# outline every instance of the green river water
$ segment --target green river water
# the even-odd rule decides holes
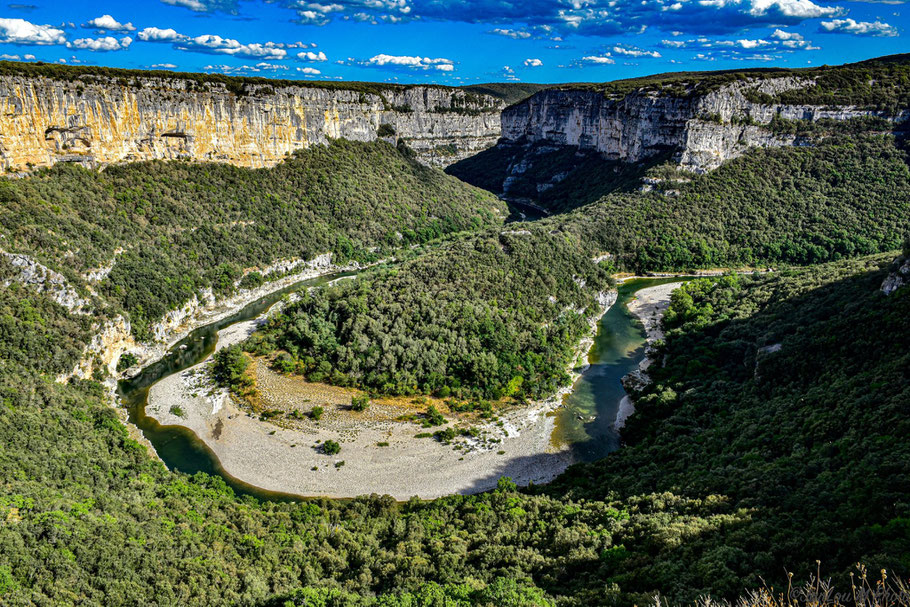
[[[589,357],[590,366],[577,381],[573,393],[566,397],[563,407],[556,411],[556,426],[552,441],[570,445],[580,460],[591,461],[602,457],[619,447],[619,436],[613,426],[620,402],[625,394],[619,380],[636,367],[644,358],[645,335],[642,327],[625,306],[637,289],[681,280],[677,278],[637,279],[620,284],[617,302],[600,320],[599,330]],[[168,468],[188,473],[204,472],[221,477],[239,494],[274,500],[294,500],[295,496],[263,490],[237,480],[225,472],[214,453],[191,430],[178,426],[163,426],[145,414],[149,389],[157,381],[195,365],[204,360],[214,352],[218,331],[236,323],[246,321],[261,315],[288,293],[304,288],[322,285],[349,274],[336,274],[297,283],[253,302],[231,316],[195,330],[174,346],[164,358],[142,370],[137,376],[120,382],[118,392],[129,413],[129,420],[142,430]]]

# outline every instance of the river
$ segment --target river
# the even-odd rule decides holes
[[[646,337],[643,327],[626,305],[639,289],[687,280],[679,277],[662,278],[635,278],[619,284],[617,301],[600,320],[597,335],[587,358],[590,365],[576,382],[572,392],[565,398],[563,407],[557,411],[556,425],[551,441],[557,445],[571,445],[577,461],[591,461],[599,459],[620,447],[620,436],[614,426],[620,403],[626,394],[621,383],[622,377],[635,370],[645,357]]]

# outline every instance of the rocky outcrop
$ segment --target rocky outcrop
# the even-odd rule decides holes
[[[881,286],[881,291],[886,295],[890,295],[899,289],[910,284],[910,257],[905,256],[897,259],[892,265],[891,271]]]
[[[754,147],[777,147],[806,144],[805,140],[795,135],[778,133],[769,126],[774,118],[815,122],[822,119],[843,120],[876,116],[898,124],[908,120],[908,111],[892,114],[848,106],[836,107],[758,103],[749,100],[760,95],[771,97],[782,92],[812,86],[811,79],[788,77],[742,80],[703,94],[693,89],[688,96],[677,96],[643,88],[620,97],[611,97],[592,89],[550,89],[539,92],[528,99],[505,110],[502,115],[502,145],[546,146],[573,146],[581,150],[595,150],[608,159],[638,162],[663,153],[670,153],[681,168],[695,172],[708,171]]]
[[[27,255],[21,254],[13,254],[1,251],[0,255],[9,265],[11,275],[0,284],[5,288],[16,282],[39,293],[45,294],[72,313],[85,314],[90,312],[91,303],[88,299],[81,297],[74,287],[70,285],[64,276],[48,268]]]
[[[219,300],[210,290],[205,290],[177,310],[173,310],[149,328],[151,338],[145,342],[137,342],[132,335],[130,322],[120,315],[95,328],[95,335],[86,347],[75,368],[69,373],[58,375],[57,381],[64,382],[72,378],[90,379],[96,370],[115,377],[120,358],[129,351],[136,359],[136,366],[144,366],[161,358],[175,344],[186,337],[192,330],[230,315],[251,302],[298,282],[334,273],[359,270],[361,266],[357,261],[344,266],[338,266],[333,263],[331,253],[326,253],[309,260],[296,259],[279,261],[267,267],[256,269],[265,277],[278,273],[281,277],[253,289],[237,289],[234,295]]]
[[[299,85],[244,84],[242,88],[228,86],[226,82],[156,77],[116,78],[86,73],[71,80],[34,76],[0,76],[0,167],[11,173],[68,161],[99,168],[111,163],[156,159],[184,159],[225,162],[250,167],[272,166],[291,152],[338,137],[367,142],[379,137],[381,125],[386,138],[403,139],[427,164],[446,165],[494,145],[500,133],[499,115],[504,103],[495,97],[468,93],[460,89],[432,86],[374,86],[365,90]]]

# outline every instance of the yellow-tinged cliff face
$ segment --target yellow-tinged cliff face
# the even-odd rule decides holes
[[[117,162],[157,159],[185,159],[226,162],[249,167],[271,166],[294,151],[335,137],[363,141],[377,139],[379,126],[385,123],[429,164],[445,165],[493,145],[499,137],[501,101],[492,97],[466,94],[463,90],[434,87],[393,88],[378,93],[300,86],[250,85],[239,95],[227,89],[223,83],[151,77],[125,80],[99,76],[69,80],[23,76],[0,76],[0,166],[9,173],[66,161],[98,167]]]

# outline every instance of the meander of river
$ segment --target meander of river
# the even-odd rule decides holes
[[[564,406],[555,411],[556,423],[552,439],[553,443],[571,446],[578,461],[596,460],[619,448],[619,435],[613,424],[625,393],[619,380],[636,368],[645,356],[645,333],[640,323],[629,311],[626,304],[638,289],[681,280],[677,278],[655,279],[633,279],[620,285],[617,301],[600,320],[598,332],[589,355],[590,366],[577,381],[571,394],[564,398]],[[272,500],[294,500],[296,496],[263,490],[233,478],[225,471],[212,451],[189,429],[179,426],[163,426],[145,414],[150,386],[161,379],[200,363],[214,352],[218,331],[231,325],[258,317],[290,292],[321,285],[350,274],[334,274],[297,283],[255,301],[230,316],[195,330],[173,347],[165,357],[143,369],[134,377],[120,382],[118,392],[129,413],[129,419],[144,433],[168,468],[188,473],[204,472],[222,477],[237,493]]]

